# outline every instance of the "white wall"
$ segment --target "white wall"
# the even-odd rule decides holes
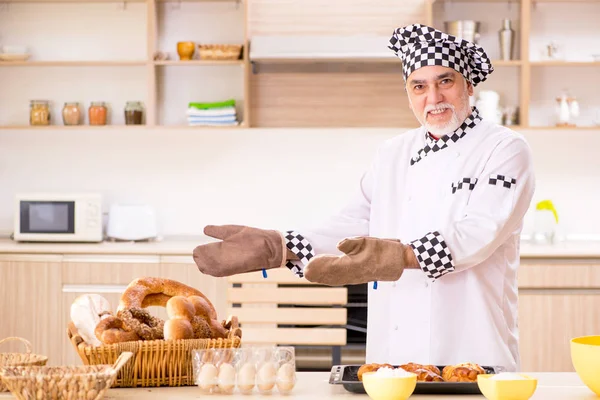
[[[237,223],[281,229],[291,228],[318,221],[341,204],[353,188],[381,141],[403,131],[394,129],[255,129],[176,130],[156,132],[140,129],[120,131],[116,129],[84,131],[49,130],[0,130],[0,232],[11,232],[14,194],[20,191],[99,191],[105,196],[106,210],[111,202],[145,202],[156,207],[163,235],[199,234],[205,224]],[[549,197],[555,202],[566,231],[571,234],[600,234],[600,158],[597,154],[600,147],[600,131],[525,131],[534,153],[538,184],[535,201]],[[532,215],[527,215],[527,231]]]

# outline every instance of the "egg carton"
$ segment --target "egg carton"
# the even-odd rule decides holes
[[[198,350],[193,350],[192,359],[195,383],[204,394],[233,394],[236,390],[243,394],[251,394],[256,392],[267,395],[272,393],[276,389],[281,394],[288,394],[293,390],[296,380],[295,352],[294,347],[278,346],[264,346],[254,347],[230,348],[214,348]]]

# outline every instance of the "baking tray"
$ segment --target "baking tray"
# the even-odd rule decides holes
[[[414,394],[482,394],[478,386],[477,382],[418,382],[415,389]],[[341,384],[348,391],[353,393],[366,394],[362,381],[358,381],[357,373],[361,365],[337,365],[332,367],[329,382],[331,384]],[[487,374],[495,374],[504,371],[504,368],[500,367],[481,366]],[[437,366],[441,372],[445,366]]]

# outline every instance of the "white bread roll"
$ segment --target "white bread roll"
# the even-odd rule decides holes
[[[94,332],[97,325],[101,319],[100,315],[105,312],[112,313],[110,304],[107,299],[97,294],[86,294],[80,296],[75,299],[71,306],[70,313],[71,319],[78,330],[79,334],[86,343],[95,346],[99,346],[103,343],[96,337]]]

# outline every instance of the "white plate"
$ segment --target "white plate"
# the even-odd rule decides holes
[[[16,54],[4,53],[0,53],[0,60],[3,61],[25,61],[29,59],[30,58],[30,54]]]

